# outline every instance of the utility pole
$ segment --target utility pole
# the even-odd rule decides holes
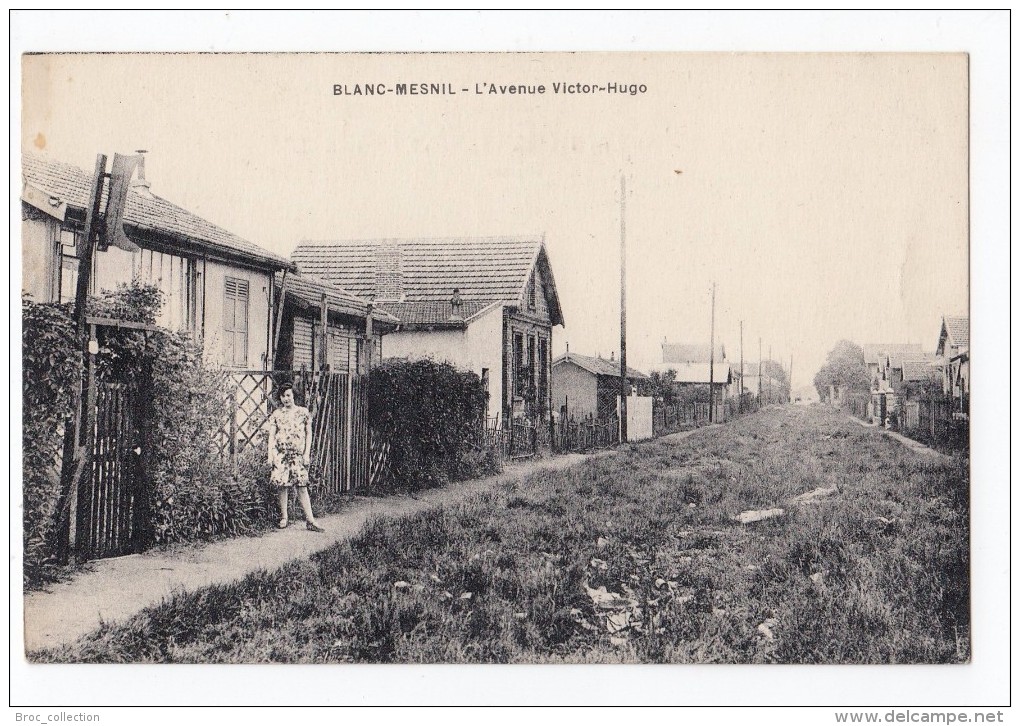
[[[772,377],[770,372],[769,376],[768,391],[768,397],[770,404],[772,399]],[[772,349],[770,344],[768,351],[768,360],[772,363]]]
[[[711,312],[710,354],[709,409],[709,423],[714,422],[714,334],[715,312],[715,299],[716,283],[712,282],[712,287]]]
[[[79,262],[74,311],[75,343],[81,352],[84,369],[72,393],[72,415],[65,426],[60,485],[55,515],[58,558],[64,564],[73,556],[70,550],[73,546],[71,531],[75,526],[78,484],[87,464],[86,440],[93,420],[93,390],[88,384],[94,374],[88,367],[90,360],[86,310],[94,255],[100,230],[101,201],[105,183],[107,158],[105,154],[97,155],[83,233],[79,240],[77,251]]]
[[[762,341],[760,336],[759,339],[759,351],[758,382],[758,400],[759,406],[761,405],[762,389]]]
[[[621,269],[620,297],[621,305],[620,330],[620,439],[622,444],[628,442],[627,417],[627,378],[626,355],[626,264],[625,241],[625,208],[626,192],[625,175],[621,175],[620,241]]]
[[[792,402],[793,380],[792,376],[793,374],[793,358],[792,353],[790,358],[789,379],[789,389],[788,402]]]
[[[741,319],[740,324],[740,355],[739,398],[738,408],[742,409],[744,386],[743,387],[744,372],[743,335],[743,322]]]

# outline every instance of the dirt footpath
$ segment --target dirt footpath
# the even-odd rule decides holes
[[[492,488],[498,483],[522,478],[536,471],[565,469],[590,457],[578,453],[510,465],[500,475],[454,484],[444,489],[425,492],[418,496],[354,497],[350,507],[340,514],[320,516],[317,521],[327,530],[324,534],[309,533],[301,520],[284,530],[275,530],[258,537],[245,537],[96,561],[70,581],[52,585],[48,590],[28,593],[24,598],[24,640],[26,651],[54,647],[73,640],[107,623],[120,621],[177,593],[190,591],[209,585],[230,582],[257,570],[273,570],[292,560],[305,557],[356,535],[370,518],[405,516],[433,506],[451,503]]]

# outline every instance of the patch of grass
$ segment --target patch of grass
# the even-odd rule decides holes
[[[273,572],[259,572],[237,582],[178,597],[119,626],[105,628],[61,649],[30,654],[33,660],[52,662],[524,662],[829,663],[956,662],[969,660],[969,498],[966,462],[930,462],[824,408],[773,408],[680,441],[652,441],[557,472],[546,472],[495,488],[464,503],[427,510],[405,519],[371,521],[357,538]],[[777,506],[806,491],[836,485],[839,493],[788,510],[784,517],[744,526],[731,519],[742,510]],[[627,604],[613,612],[595,602],[601,587]],[[606,615],[625,613],[616,632]]]

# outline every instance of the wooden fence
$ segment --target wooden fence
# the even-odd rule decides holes
[[[902,413],[895,418],[902,433],[936,447],[953,450],[966,448],[969,444],[969,425],[968,416],[960,411],[960,402],[949,397],[925,397],[904,402]]]
[[[615,418],[597,418],[589,416],[578,420],[572,417],[561,419],[555,429],[556,433],[553,445],[553,450],[559,452],[574,452],[591,451],[610,448],[619,443],[619,420]]]
[[[542,424],[536,424],[523,420],[515,420],[508,426],[499,424],[498,419],[488,419],[485,424],[483,432],[483,445],[498,452],[503,460],[514,460],[534,457],[539,449],[540,428]]]
[[[308,408],[312,415],[312,457],[310,475],[323,493],[340,493],[362,488],[384,476],[388,470],[388,445],[370,436],[368,420],[367,381],[365,377],[344,373],[302,370],[298,371],[241,371],[228,373],[227,401],[230,412],[220,434],[221,447],[235,468],[238,458],[249,448],[262,445],[267,435],[266,424],[278,404],[275,392],[276,385],[288,382],[293,386],[296,402]]]

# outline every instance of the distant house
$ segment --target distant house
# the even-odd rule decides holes
[[[276,340],[274,360],[277,370],[321,369],[326,366],[333,372],[356,372],[363,369],[368,317],[370,303],[326,281],[291,273],[277,273],[275,281],[276,299],[284,305]],[[382,340],[384,334],[394,330],[398,320],[383,309],[372,307],[372,360],[379,361],[383,354]],[[322,324],[323,314],[327,320],[324,338]]]
[[[873,391],[889,389],[893,383],[902,381],[902,370],[904,361],[921,361],[927,358],[921,344],[883,343],[863,345],[865,361],[871,380]]]
[[[874,343],[863,345],[865,360],[871,380],[871,399],[869,405],[871,416],[880,425],[889,424],[893,413],[899,410],[901,405],[905,370],[911,371],[909,375],[916,375],[920,368],[917,364],[926,363],[931,360],[931,355],[925,353],[921,344],[905,343]]]
[[[946,395],[951,395],[957,404],[956,409],[967,413],[970,389],[969,380],[969,316],[944,316],[936,349],[936,355],[943,357],[946,363],[944,371],[943,390]]]
[[[759,365],[757,361],[748,361],[744,363],[743,386],[743,391],[756,397],[760,395],[764,401],[775,397],[775,393],[783,390],[783,383],[764,371],[759,377]],[[738,375],[734,373],[736,387],[740,386]],[[740,370],[738,365],[735,370]]]
[[[493,419],[526,416],[535,421],[547,420],[551,404],[551,361],[552,328],[563,323],[563,316],[543,236],[501,236],[493,237],[390,239],[302,242],[291,257],[303,273],[324,279],[362,298],[370,298],[401,321],[385,340],[387,356],[442,359],[480,375],[489,395],[488,416]]]
[[[135,180],[128,194],[124,220],[125,233],[140,249],[132,253],[115,247],[96,252],[91,282],[94,293],[136,280],[157,286],[165,295],[158,323],[164,327],[191,332],[204,340],[206,362],[232,369],[266,369],[272,367],[272,310],[274,306],[273,273],[294,268],[292,263],[152,193],[144,176]],[[85,212],[92,184],[92,175],[76,167],[28,153],[22,157],[22,288],[37,302],[66,302],[74,299],[79,265],[78,247],[84,235]]]
[[[738,393],[734,387],[739,387],[739,377],[734,377],[734,368],[726,357],[725,347],[720,344],[715,346],[714,355],[710,355],[711,348],[709,345],[690,343],[669,343],[664,341],[662,345],[663,362],[654,366],[655,370],[665,371],[671,369],[676,371],[676,382],[682,386],[707,385],[711,379],[717,400],[722,400],[729,393]]]
[[[733,383],[732,371],[729,365],[715,366],[710,369],[709,363],[688,363],[686,364],[669,364],[676,372],[676,383],[690,386],[702,384],[707,385],[711,380],[717,396],[724,397],[727,391]]]
[[[554,410],[578,419],[590,416],[597,418],[609,418],[616,415],[618,398],[620,394],[621,373],[619,360],[580,355],[569,351],[554,360],[552,366],[552,385]],[[640,380],[648,379],[644,373],[627,367],[627,382],[632,388]]]

